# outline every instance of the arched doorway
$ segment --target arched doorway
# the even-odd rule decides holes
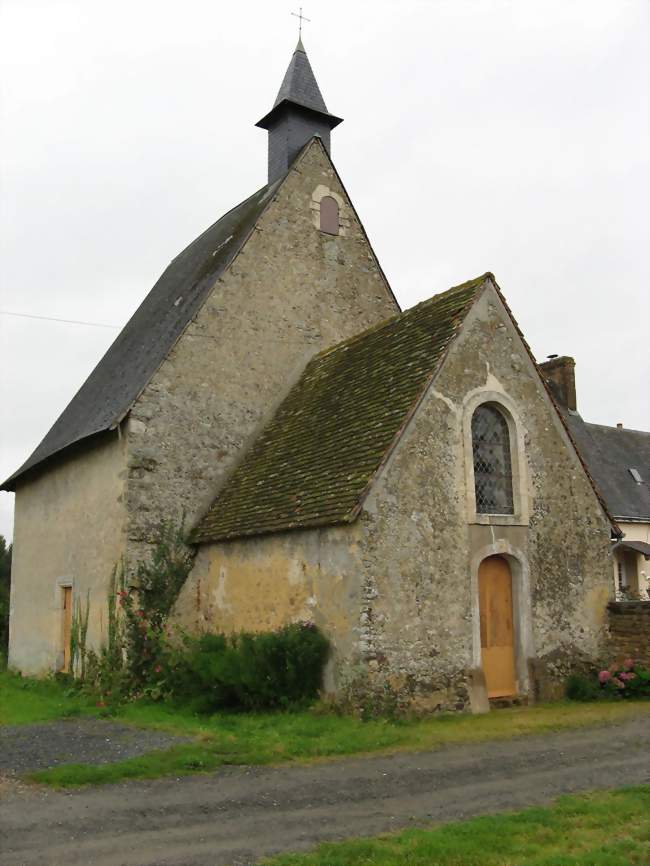
[[[493,555],[487,557],[480,563],[478,572],[481,649],[481,659],[489,698],[504,697],[516,694],[515,662],[512,590],[512,576],[508,562],[503,556]]]

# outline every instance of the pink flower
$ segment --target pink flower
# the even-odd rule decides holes
[[[612,682],[620,689],[624,689],[625,687],[625,683],[620,679],[616,677],[612,677]]]
[[[619,675],[619,679],[626,681],[633,680],[636,676],[634,673],[630,672],[621,672]]]
[[[602,670],[598,675],[599,682],[602,684],[606,683],[612,676],[611,672],[608,670]]]
[[[628,658],[623,661],[623,667],[628,670],[631,670],[634,666],[634,661],[632,658]]]
[[[160,673],[162,671],[162,667],[159,665],[158,665],[154,668],[154,672],[156,673]]]

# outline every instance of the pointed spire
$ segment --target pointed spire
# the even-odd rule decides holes
[[[300,37],[271,110],[256,125],[269,131],[269,184],[284,175],[300,149],[314,136],[319,136],[328,152],[330,147],[330,131],[343,120],[329,113]]]
[[[285,99],[314,110],[327,113],[327,108],[317,83],[301,39],[300,38],[286,72],[273,107],[278,105]]]

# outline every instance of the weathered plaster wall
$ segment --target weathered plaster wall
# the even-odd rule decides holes
[[[442,368],[366,502],[361,516],[363,568],[360,647],[377,681],[415,699],[415,703],[427,708],[462,706],[468,701],[467,674],[480,665],[477,571],[481,559],[495,552],[507,556],[513,573],[519,656],[517,670],[520,691],[528,691],[528,657],[544,660],[534,667],[536,677],[560,679],[577,652],[594,657],[602,652],[610,565],[607,558],[609,525],[555,415],[521,343],[496,294],[490,288],[475,305]],[[521,487],[514,517],[476,517],[467,464],[472,460],[466,434],[472,408],[486,396],[512,411],[517,446],[514,460]]]
[[[223,479],[246,444],[265,421],[313,354],[396,312],[396,306],[352,208],[319,142],[315,140],[289,175],[238,257],[217,283],[212,294],[142,394],[131,413],[128,424],[129,469],[128,496],[130,558],[141,555],[156,523],[162,518],[178,518],[184,509],[189,525],[209,507]],[[314,224],[314,193],[324,186],[343,201],[340,218],[344,234],[334,236],[321,233]]]
[[[348,662],[357,651],[358,635],[358,612],[360,605],[360,568],[357,526],[331,528],[279,533],[240,541],[203,545],[200,549],[191,574],[181,593],[173,611],[172,620],[190,632],[214,631],[228,633],[242,631],[270,631],[288,623],[304,621],[315,622],[328,635],[333,651],[326,675],[326,690],[332,691],[341,660]]]
[[[89,647],[98,646],[104,638],[107,592],[113,567],[119,560],[124,545],[126,511],[123,497],[126,472],[125,441],[114,432],[48,469],[45,473],[20,485],[16,492],[9,651],[9,664],[27,674],[36,674],[59,668],[62,662],[62,586],[72,585],[73,599],[79,599],[84,606],[89,591],[90,612],[87,642]]]

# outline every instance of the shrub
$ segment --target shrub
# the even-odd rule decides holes
[[[650,671],[630,658],[623,662],[613,664],[608,668],[601,670],[596,677],[591,678],[578,674],[574,674],[568,678],[566,692],[568,698],[577,701],[589,701],[602,698],[609,699],[641,698],[650,697]]]
[[[601,696],[601,690],[597,681],[581,674],[573,674],[567,679],[566,690],[566,695],[570,700],[586,702],[596,700]]]
[[[191,703],[198,711],[207,712],[226,708],[252,710],[285,708],[303,704],[317,697],[328,652],[328,641],[315,626],[309,623],[287,625],[273,632],[255,634],[243,633],[232,636],[205,634],[197,638],[184,637],[180,650],[171,650],[163,663],[162,677],[168,694],[174,699]]]
[[[633,659],[628,658],[621,664],[612,665],[598,674],[598,681],[604,694],[622,698],[629,698],[650,697],[650,672],[644,667],[635,663]]]

